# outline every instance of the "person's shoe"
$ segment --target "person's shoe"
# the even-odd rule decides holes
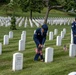
[[[41,59],[41,62],[44,62],[44,59]]]
[[[34,58],[34,61],[38,61],[38,58],[40,54],[36,54]]]

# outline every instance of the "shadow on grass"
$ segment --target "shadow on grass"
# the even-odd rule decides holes
[[[17,48],[16,50],[12,49],[8,50],[2,52],[5,53],[17,51]]]
[[[68,51],[61,50],[61,51],[56,52],[54,55],[55,58],[58,58],[63,57],[68,55]]]

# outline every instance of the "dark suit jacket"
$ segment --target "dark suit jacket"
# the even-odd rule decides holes
[[[73,35],[76,35],[76,24],[75,20],[72,24],[72,28],[71,26],[73,33]]]
[[[48,32],[44,32],[42,35],[41,28],[38,28],[35,33],[33,37],[34,40],[38,48],[39,43],[40,44],[44,45],[43,44],[45,43],[46,37],[46,33]]]

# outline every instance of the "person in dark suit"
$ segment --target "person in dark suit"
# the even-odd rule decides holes
[[[72,29],[73,35],[73,43],[76,44],[76,17],[75,20],[72,24],[72,28],[71,26]]]
[[[43,26],[42,24],[42,27],[37,29],[33,37],[35,43],[37,48],[36,49],[36,54],[34,58],[35,61],[38,61],[38,57],[40,56],[41,61],[44,61],[42,51],[43,46],[46,40],[47,30],[48,32],[48,27],[45,23]]]

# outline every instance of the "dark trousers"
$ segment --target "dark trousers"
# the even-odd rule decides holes
[[[43,59],[42,48],[37,48],[36,50],[36,54],[34,58],[35,61],[38,61],[39,55],[41,60]]]
[[[76,44],[76,36],[73,36],[73,43]]]

